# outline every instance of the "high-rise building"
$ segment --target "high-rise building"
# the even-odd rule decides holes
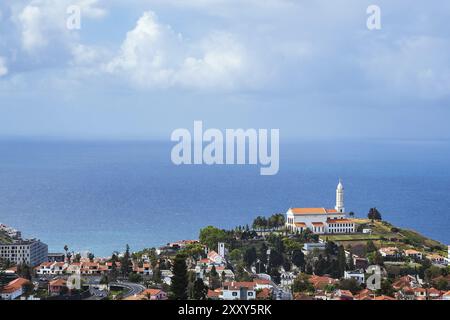
[[[27,264],[31,266],[36,266],[42,263],[47,261],[48,250],[48,246],[44,243],[39,240],[33,239],[28,240],[23,240],[15,241],[11,243],[0,243],[0,259],[4,259],[16,264]]]

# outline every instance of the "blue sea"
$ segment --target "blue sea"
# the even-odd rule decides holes
[[[343,181],[345,189],[345,206],[347,211],[354,211],[357,216],[366,216],[370,207],[377,207],[385,219],[399,226],[413,229],[444,243],[450,243],[450,143],[446,141],[304,141],[281,145],[280,172],[274,176],[260,176],[258,166],[174,166],[170,159],[171,144],[151,141],[49,141],[1,140],[0,148],[0,221],[21,230],[26,237],[36,237],[47,243],[50,251],[61,252],[66,244],[74,251],[91,251],[97,256],[108,256],[115,250],[122,251],[128,243],[132,250],[161,245],[174,240],[197,238],[199,228],[209,225],[227,228],[251,223],[255,216],[284,212],[290,207],[298,206],[313,207],[319,206],[334,207],[336,185],[340,177]]]

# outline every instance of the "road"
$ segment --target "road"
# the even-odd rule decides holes
[[[119,281],[118,282],[112,283],[111,282],[110,286],[114,286],[121,287],[129,290],[125,293],[121,296],[124,298],[125,298],[139,294],[145,290],[146,288],[145,286],[135,283]]]

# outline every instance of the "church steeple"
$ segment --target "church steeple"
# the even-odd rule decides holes
[[[339,213],[343,213],[345,212],[344,205],[344,188],[341,179],[339,179],[339,182],[337,186],[336,193],[336,204],[335,208]]]

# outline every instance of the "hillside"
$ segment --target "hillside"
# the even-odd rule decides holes
[[[3,231],[0,231],[0,243],[11,243],[12,241],[10,237]]]
[[[378,247],[394,245],[402,249],[415,248],[427,252],[432,252],[447,256],[447,247],[443,244],[437,241],[428,238],[415,231],[406,229],[399,228],[386,221],[372,221],[368,219],[355,219],[358,230],[367,229],[371,230],[371,234],[361,234],[363,233],[340,235],[324,235],[320,238],[336,242],[341,243],[345,246],[352,246],[370,240],[372,240]]]

